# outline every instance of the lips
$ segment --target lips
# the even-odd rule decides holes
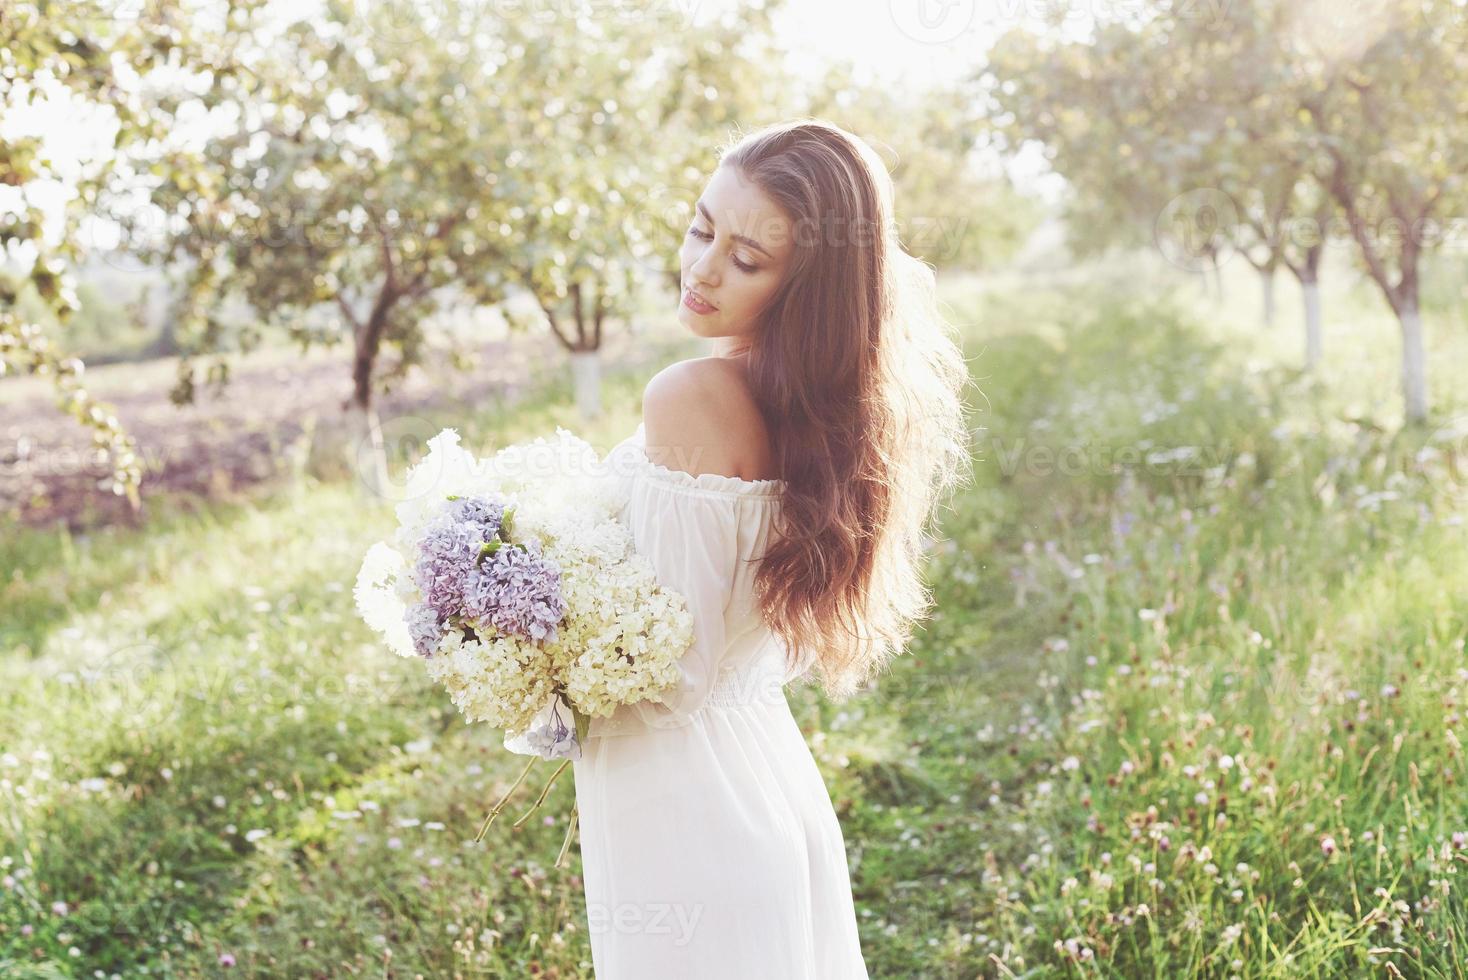
[[[717,307],[710,303],[692,289],[685,289],[684,298],[684,304],[697,313],[706,314],[716,311]]]

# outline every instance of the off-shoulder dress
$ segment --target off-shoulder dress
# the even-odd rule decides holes
[[[681,682],[670,695],[620,708],[611,717],[594,719],[574,772],[588,926],[597,980],[860,980],[868,975],[861,953],[843,835],[828,790],[785,698],[785,685],[805,672],[786,666],[786,649],[759,617],[752,591],[757,563],[775,532],[783,482],[684,472],[653,463],[646,454],[642,425],[606,457],[612,478],[628,481],[622,519],[632,531],[637,551],[650,559],[660,583],[685,595],[694,616],[695,641],[680,661]]]

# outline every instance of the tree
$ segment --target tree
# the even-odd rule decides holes
[[[1306,367],[1320,359],[1318,273],[1326,225],[1340,207],[1367,272],[1382,289],[1401,325],[1405,415],[1410,422],[1425,419],[1428,403],[1418,281],[1421,254],[1438,244],[1447,207],[1463,202],[1468,136],[1459,120],[1468,91],[1468,8],[1455,0],[1380,0],[1343,16],[1318,4],[1254,0],[1228,6],[1226,30],[1157,3],[1124,23],[1099,24],[1091,38],[1058,45],[1011,31],[990,54],[993,89],[1005,126],[1025,137],[1042,140],[1057,170],[1092,199],[1097,213],[1114,210],[1123,221],[1149,185],[1214,189],[1242,213],[1229,232],[1266,277],[1282,262],[1300,279],[1306,303]],[[1213,235],[1203,235],[1197,245],[1205,257],[1214,246]],[[1122,165],[1096,148],[1115,150],[1126,159]]]
[[[333,0],[310,18],[270,29],[264,18],[233,18],[212,38],[234,52],[248,72],[216,84],[195,81],[201,103],[223,124],[202,152],[203,180],[161,181],[151,199],[172,221],[162,255],[194,264],[185,322],[193,324],[192,349],[211,350],[220,332],[213,311],[225,291],[237,291],[265,315],[288,326],[303,345],[321,338],[318,307],[334,306],[340,328],[323,339],[350,338],[355,353],[347,432],[356,444],[374,447],[365,485],[375,488],[384,478],[372,388],[413,368],[423,339],[420,323],[449,288],[477,303],[496,303],[516,288],[534,295],[554,336],[574,361],[578,403],[586,416],[597,412],[595,364],[607,320],[628,316],[646,267],[628,247],[626,231],[696,151],[708,154],[720,114],[776,104],[765,87],[740,89],[740,75],[760,76],[735,55],[734,42],[762,36],[764,14],[743,14],[702,31],[703,42],[690,46],[654,13],[630,19],[591,18],[573,8],[501,9],[466,0],[402,5]],[[389,373],[377,369],[384,349],[399,354]],[[689,82],[697,83],[699,106],[688,106]],[[192,368],[176,394],[188,397]],[[194,152],[174,146],[164,160]],[[746,89],[758,98],[729,98]]]
[[[831,67],[810,95],[805,110],[808,115],[829,119],[870,142],[887,161],[894,184],[895,218],[905,249],[932,264],[979,269],[1011,257],[1041,219],[1037,203],[1020,195],[1005,174],[989,175],[978,170],[975,152],[986,135],[975,94],[967,83],[907,93],[885,86],[857,83],[850,64]]]
[[[79,220],[110,176],[116,159],[105,158],[74,181],[75,196],[66,208],[57,227],[45,228],[45,216],[25,190],[51,180],[67,183],[63,171],[42,154],[42,142],[34,137],[0,137],[0,182],[19,190],[16,207],[0,212],[0,254],[21,262],[21,281],[0,276],[0,374],[17,371],[51,377],[56,382],[59,406],[93,431],[94,444],[104,455],[112,472],[102,485],[115,494],[126,496],[135,511],[141,506],[139,489],[143,476],[136,445],[107,405],[97,402],[83,385],[84,363],[65,354],[65,326],[79,308],[71,269],[86,249],[79,232]],[[118,151],[163,136],[170,120],[147,110],[129,82],[167,64],[192,65],[198,62],[190,10],[184,0],[154,0],[118,17],[105,0],[59,3],[13,0],[0,5],[0,111],[56,91],[97,107],[110,107],[117,121],[112,147]],[[27,283],[52,312],[61,329],[50,332],[18,310],[22,288]],[[248,7],[251,0],[229,0],[227,11]],[[215,67],[228,72],[228,61]]]
[[[513,246],[513,201],[525,176],[515,164],[509,129],[497,124],[500,52],[475,47],[486,40],[468,23],[469,7],[434,4],[438,16],[465,20],[426,26],[406,44],[404,10],[396,5],[356,6],[333,0],[317,16],[272,29],[263,17],[233,17],[210,40],[234,52],[243,69],[231,76],[206,78],[198,101],[220,125],[201,150],[169,145],[160,157],[166,176],[181,173],[171,162],[197,153],[197,167],[158,182],[150,199],[169,221],[157,255],[191,264],[183,323],[189,330],[189,350],[216,350],[221,330],[216,311],[223,294],[239,294],[264,316],[286,327],[299,343],[351,341],[351,394],[343,401],[347,455],[354,455],[364,488],[386,493],[385,454],[373,392],[417,364],[424,337],[421,323],[440,303],[435,291],[448,286],[480,303],[502,299]],[[193,365],[185,359],[173,397],[181,402],[193,397]],[[323,304],[336,312],[338,328],[322,330],[315,315]],[[399,355],[389,372],[378,372],[379,357],[388,349]]]
[[[703,181],[717,160],[717,148],[737,127],[759,125],[776,119],[784,77],[773,54],[768,5],[737,8],[689,34],[674,8],[652,8],[631,19],[590,19],[572,7],[548,7],[534,17],[506,15],[498,21],[505,48],[516,53],[502,71],[507,110],[504,115],[525,179],[518,183],[513,265],[515,280],[535,297],[555,338],[572,359],[577,400],[584,416],[599,413],[599,362],[605,322],[631,317],[640,286],[647,280],[679,288],[677,253]]]
[[[1183,171],[1186,161],[1166,132],[1150,123],[1157,115],[1150,104],[1165,88],[1135,31],[1126,25],[1099,25],[1091,39],[1062,41],[1018,28],[1005,33],[991,49],[981,75],[989,119],[1005,147],[1015,152],[1028,142],[1038,143],[1049,165],[1066,179],[1070,190],[1065,207],[1068,240],[1077,255],[1095,254],[1114,246],[1160,245],[1170,261],[1192,272],[1216,272],[1219,253],[1228,242],[1220,230],[1198,223],[1198,215],[1178,209],[1176,198],[1189,186]],[[1183,220],[1184,227],[1170,227],[1173,219]]]
[[[1344,211],[1347,224],[1368,273],[1382,291],[1399,322],[1402,337],[1401,376],[1406,420],[1424,421],[1430,409],[1424,336],[1420,308],[1420,264],[1424,253],[1442,244],[1442,220],[1452,207],[1463,205],[1468,161],[1468,133],[1462,123],[1464,103],[1468,103],[1468,7],[1453,0],[1433,0],[1420,4],[1394,0],[1375,5],[1376,18],[1350,58],[1332,57],[1337,52],[1311,48],[1308,32],[1295,33],[1300,72],[1310,87],[1303,120],[1317,133],[1328,159],[1318,175]]]

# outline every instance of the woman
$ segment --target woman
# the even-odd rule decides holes
[[[680,253],[683,292],[677,316],[691,332],[717,342],[717,354],[664,368],[645,388],[642,424],[607,459],[629,493],[622,516],[663,584],[685,595],[694,617],[695,641],[680,662],[681,682],[673,692],[593,721],[574,773],[590,937],[598,980],[851,980],[868,976],[861,953],[843,837],[826,787],[784,697],[785,683],[818,676],[828,697],[844,699],[873,677],[906,643],[931,599],[920,578],[924,526],[940,494],[958,483],[968,457],[962,395],[967,366],[937,313],[931,270],[902,251],[892,234],[891,181],[880,159],[860,139],[824,121],[798,120],[757,131],[726,150],[698,201]]]

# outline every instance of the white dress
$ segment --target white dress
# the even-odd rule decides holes
[[[609,718],[592,720],[581,758],[573,764],[589,934],[597,980],[862,980],[868,976],[860,948],[843,836],[824,781],[785,698],[783,685],[805,671],[787,671],[784,646],[760,619],[752,593],[756,557],[767,547],[780,501],[781,480],[750,481],[716,474],[693,475],[654,464],[645,454],[641,425],[606,457],[615,478],[628,481],[622,519],[632,531],[637,551],[651,560],[660,583],[685,595],[694,616],[695,641],[680,661],[681,685],[662,699],[624,706]]]

